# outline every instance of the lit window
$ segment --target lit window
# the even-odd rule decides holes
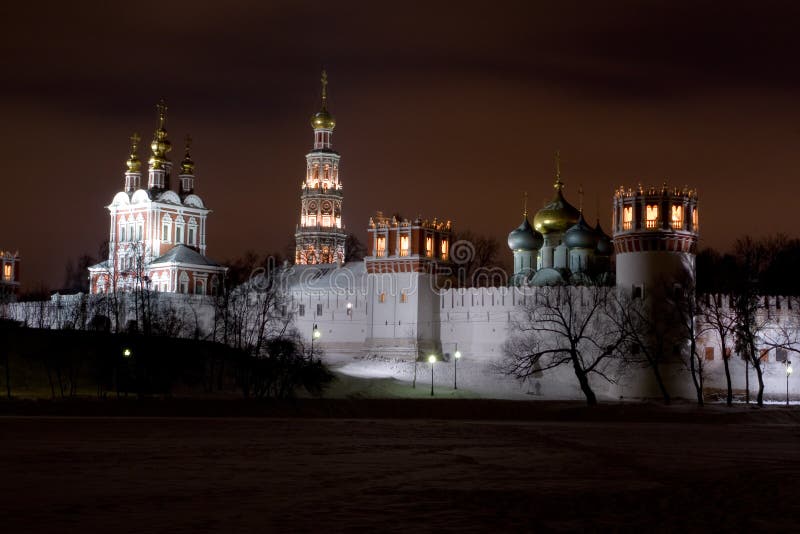
[[[378,236],[376,242],[376,256],[381,257],[385,256],[386,248],[386,238],[383,236]]]
[[[705,359],[708,360],[714,360],[714,347],[712,346],[710,347],[705,347]]]
[[[316,225],[316,215],[307,215],[305,221],[305,226],[309,226],[311,227]]]
[[[409,236],[405,235],[404,235],[400,237],[400,256],[408,256],[409,254]]]
[[[443,260],[447,260],[448,258],[448,241],[446,240],[442,240],[441,243],[441,259]]]
[[[327,215],[323,215],[322,220],[322,226],[326,227],[330,227],[331,225],[331,217]]]
[[[633,206],[628,206],[623,208],[623,230],[629,230],[632,228],[633,210]]]
[[[400,302],[402,303],[406,303],[407,301],[407,296],[405,292],[402,292],[400,298]]]
[[[12,280],[13,272],[13,268],[12,264],[8,263],[4,264],[3,276],[6,281],[10,281]]]
[[[385,300],[386,296],[384,292],[381,292],[379,296],[379,302],[381,303],[385,303]]]
[[[658,221],[658,205],[646,205],[646,228],[656,228]]]
[[[696,230],[698,226],[698,212],[697,208],[696,208],[692,210],[692,218],[693,228]]]
[[[433,254],[433,238],[429,236],[427,237],[426,238],[426,256],[431,257]]]
[[[671,220],[671,224],[673,229],[681,229],[683,224],[683,207],[678,205],[673,205],[672,208]]]
[[[341,228],[341,217],[337,216],[336,219],[336,226],[337,228]]]

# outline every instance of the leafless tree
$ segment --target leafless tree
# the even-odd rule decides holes
[[[716,294],[703,296],[701,303],[701,320],[705,325],[705,331],[713,331],[719,339],[722,354],[726,383],[726,404],[731,407],[733,398],[733,393],[730,366],[731,345],[734,339],[735,327],[735,317],[730,305],[730,295],[725,295]],[[728,300],[728,305],[723,301]]]
[[[697,294],[693,278],[688,275],[674,284],[665,305],[672,308],[672,313],[676,320],[676,342],[688,348],[688,351],[681,351],[683,364],[689,372],[695,389],[698,406],[704,406],[705,360],[698,350],[698,342],[709,329],[708,325],[701,320],[702,313],[700,299]]]
[[[626,338],[625,331],[615,327],[619,322],[609,322],[608,317],[617,315],[616,300],[612,298],[612,288],[593,286],[557,286],[539,288],[535,298],[523,305],[512,325],[512,335],[503,347],[505,358],[504,372],[524,381],[537,374],[563,366],[571,366],[588,405],[597,405],[597,399],[590,383],[590,376],[596,375],[612,383],[616,380],[621,362],[620,349]]]

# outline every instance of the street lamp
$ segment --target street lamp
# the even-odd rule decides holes
[[[321,337],[321,333],[319,329],[318,328],[317,324],[314,324],[313,326],[311,344],[311,355],[313,360],[314,342],[314,341],[320,338]]]
[[[456,344],[456,349],[454,355],[454,389],[457,389],[457,363],[458,361],[461,357],[461,352],[457,349],[457,345]]]
[[[132,356],[132,352],[129,348],[125,348],[122,353],[123,357],[126,358],[126,359],[131,357]]]
[[[791,365],[791,361],[787,360],[786,363],[786,405],[789,406],[789,378],[792,373],[793,370]]]
[[[437,360],[435,355],[431,354],[428,358],[428,361],[430,365],[431,369],[431,396],[434,396],[434,364]]]

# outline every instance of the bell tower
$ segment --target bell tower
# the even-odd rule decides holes
[[[342,221],[342,208],[343,196],[339,173],[340,156],[332,147],[332,133],[336,123],[334,117],[327,111],[327,75],[323,69],[321,80],[322,88],[322,103],[320,111],[312,117],[311,122],[314,133],[313,150],[306,155],[307,166],[305,179],[301,185],[301,213],[295,236],[296,241],[295,264],[324,264],[344,261],[346,233]]]

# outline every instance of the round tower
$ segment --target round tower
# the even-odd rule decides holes
[[[643,298],[647,293],[656,294],[672,291],[676,284],[683,286],[695,283],[695,259],[699,228],[696,190],[686,188],[669,188],[665,182],[661,187],[626,189],[621,187],[615,192],[613,207],[613,238],[616,266],[616,283],[619,288],[629,292],[633,298]]]

